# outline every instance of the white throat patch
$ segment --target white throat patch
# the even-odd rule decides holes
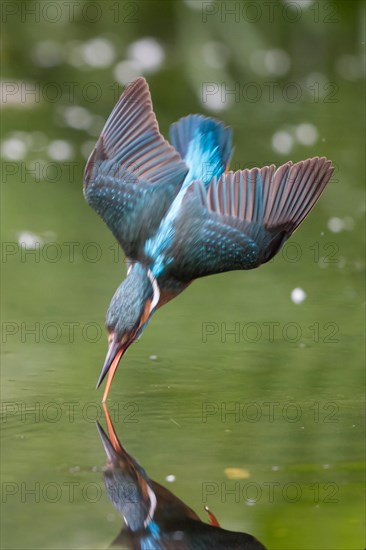
[[[156,279],[153,275],[150,269],[147,272],[149,278],[153,288],[153,297],[150,308],[150,312],[155,308],[159,301],[160,297],[160,292],[158,284]]]
[[[157,500],[155,494],[148,484],[147,485],[147,489],[150,501],[150,508],[147,516],[144,522],[144,526],[146,527],[153,519],[155,511],[157,504]]]

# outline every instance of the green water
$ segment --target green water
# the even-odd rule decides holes
[[[168,124],[186,113],[199,111],[219,117],[234,128],[235,150],[233,160],[235,167],[323,155],[333,160],[337,170],[316,208],[273,262],[255,271],[230,273],[196,281],[187,291],[156,314],[143,335],[122,360],[110,393],[109,408],[121,441],[154,480],[164,485],[205,519],[204,504],[208,504],[224,528],[252,533],[270,549],[364,549],[363,461],[364,457],[363,276],[363,135],[362,84],[342,78],[333,68],[341,54],[357,55],[362,41],[358,34],[359,3],[337,3],[339,22],[310,24],[305,15],[297,25],[279,21],[277,27],[210,18],[205,24],[200,13],[179,2],[164,4],[139,2],[139,21],[118,27],[106,18],[92,26],[79,19],[67,27],[67,40],[87,40],[98,34],[110,37],[123,60],[128,43],[144,36],[156,36],[167,47],[164,67],[149,79],[160,128],[167,135]],[[58,177],[20,175],[32,160],[50,162],[46,150],[31,151],[18,163],[5,159],[2,182],[3,298],[2,321],[2,547],[8,549],[55,549],[106,548],[118,534],[122,522],[105,495],[101,470],[106,458],[94,424],[97,417],[103,422],[101,396],[95,387],[107,347],[103,318],[112,294],[125,275],[124,261],[104,224],[83,201],[81,177],[84,161],[79,148],[84,141],[96,141],[84,131],[58,125],[57,105],[46,101],[30,107],[8,107],[2,131],[3,141],[15,131],[44,133],[48,140],[65,139],[74,146],[72,177],[64,160]],[[225,79],[266,82],[248,69],[247,51],[279,46],[289,52],[292,62],[290,73],[277,82],[302,82],[308,72],[322,73],[337,86],[336,101],[237,101],[221,112],[206,111],[194,94],[199,82]],[[114,104],[111,69],[85,71],[65,64],[46,69],[29,64],[28,50],[37,39],[62,41],[66,26],[23,24],[19,18],[5,29],[5,80],[32,79],[38,82],[99,81],[105,92],[101,101],[91,104],[78,97],[76,102],[106,119]],[[319,137],[311,147],[296,143],[288,154],[279,154],[270,146],[274,132],[304,123],[314,124]],[[200,44],[208,40],[224,41],[232,55],[225,71],[214,75],[193,56]],[[42,245],[22,251],[17,241],[21,232],[33,233]],[[304,289],[307,299],[296,305],[290,298],[294,288]],[[342,219],[342,230],[335,232],[330,219]]]

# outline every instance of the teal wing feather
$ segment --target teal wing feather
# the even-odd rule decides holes
[[[130,259],[137,259],[143,253],[142,245],[156,230],[181,186],[188,171],[178,152],[161,136],[152,106],[148,85],[143,78],[139,78],[127,87],[114,108],[88,161],[84,173],[84,194],[87,201],[99,214],[111,230]]]
[[[333,173],[332,163],[325,158],[316,157],[294,164],[290,161],[277,169],[274,165],[223,174],[221,178],[214,178],[210,184],[207,193],[201,182],[194,182],[187,192],[179,215],[176,222],[175,238],[171,248],[170,273],[175,277],[186,282],[202,276],[238,269],[252,269],[270,260],[303,220],[317,201]]]

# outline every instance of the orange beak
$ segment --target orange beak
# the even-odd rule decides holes
[[[108,436],[113,447],[117,453],[121,453],[123,449],[115,431],[113,423],[111,419],[109,411],[107,406],[104,402],[103,404],[103,408],[107,425],[108,432]]]
[[[113,463],[121,457],[125,451],[120,443],[116,434],[111,420],[109,414],[108,410],[105,404],[103,406],[106,417],[108,429],[108,436],[104,431],[98,421],[96,422],[98,431],[102,441],[106,454],[108,458],[109,462]]]
[[[98,389],[108,372],[107,381],[102,401],[103,403],[106,401],[112,382],[114,376],[118,366],[120,359],[127,349],[128,345],[123,346],[118,342],[112,340],[111,344],[110,344],[106,358],[96,387]]]

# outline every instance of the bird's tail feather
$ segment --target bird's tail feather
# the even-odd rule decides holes
[[[232,152],[232,130],[217,120],[199,115],[190,115],[179,120],[170,127],[170,140],[175,149],[179,152],[182,158],[190,170],[190,180],[199,179],[206,185],[211,181],[213,177],[220,177],[228,165]]]

